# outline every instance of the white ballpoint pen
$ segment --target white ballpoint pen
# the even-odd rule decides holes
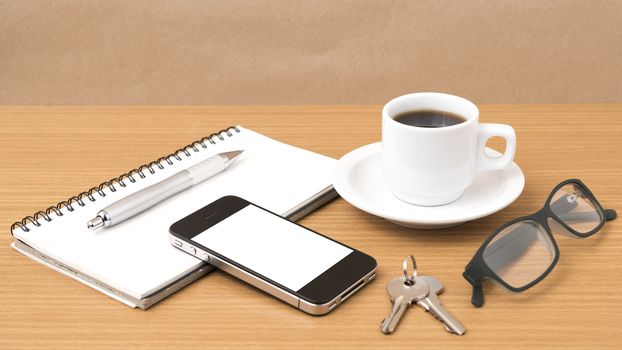
[[[103,227],[109,227],[124,221],[154,206],[172,196],[200,183],[209,178],[227,169],[229,166],[243,151],[233,151],[221,153],[177,173],[162,181],[141,190],[117,201],[99,211],[96,217],[87,222],[87,227],[92,230],[96,230]]]

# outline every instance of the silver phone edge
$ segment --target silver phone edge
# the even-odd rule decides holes
[[[315,316],[325,315],[347,300],[347,299],[373,280],[376,275],[376,267],[367,273],[348,287],[333,299],[326,303],[322,304],[313,304],[290,293],[248,272],[215,257],[200,248],[178,238],[170,233],[169,238],[170,243],[175,247],[206,262],[271,295],[302,311]]]

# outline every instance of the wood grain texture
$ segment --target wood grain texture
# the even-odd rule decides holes
[[[486,305],[479,310],[469,304],[471,289],[461,276],[465,265],[485,237],[501,223],[539,209],[552,187],[565,178],[578,177],[585,181],[605,207],[622,210],[622,105],[483,105],[481,121],[513,124],[518,136],[517,162],[526,174],[526,188],[516,203],[494,215],[450,229],[427,231],[403,228],[362,212],[340,198],[308,216],[301,223],[374,256],[379,261],[378,279],[328,316],[310,317],[220,272],[210,274],[147,311],[134,310],[10,250],[9,225],[15,221],[230,124],[239,124],[285,142],[338,158],[354,148],[380,140],[380,106],[80,107],[0,107],[0,149],[3,165],[0,175],[0,250],[0,349],[52,348],[77,349],[258,348],[262,349],[321,348],[367,349],[486,348],[621,348],[622,300],[622,220],[612,221],[596,236],[582,240],[556,235],[562,256],[555,270],[539,285],[521,294],[511,294],[488,282],[485,287]],[[379,322],[390,311],[385,282],[400,273],[401,258],[411,253],[416,254],[421,273],[436,275],[446,286],[443,302],[469,329],[466,337],[451,336],[430,316],[415,308],[408,311],[394,336],[380,334]]]

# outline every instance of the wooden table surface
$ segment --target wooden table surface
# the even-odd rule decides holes
[[[562,255],[556,268],[540,285],[520,294],[510,293],[489,282],[485,286],[486,305],[478,309],[470,304],[471,287],[460,274],[485,237],[503,222],[539,210],[550,190],[560,181],[573,177],[583,179],[604,206],[622,211],[622,105],[482,105],[481,121],[512,124],[517,133],[518,145],[516,160],[526,175],[526,187],[518,200],[507,208],[491,216],[448,229],[428,231],[403,228],[363,212],[339,198],[302,220],[303,224],[374,256],[379,264],[377,280],[333,312],[323,317],[311,317],[218,271],[203,278],[146,311],[131,308],[27,258],[9,248],[11,237],[9,227],[13,222],[145,162],[154,159],[224,126],[239,124],[279,140],[337,158],[362,145],[380,140],[380,106],[240,106],[218,107],[193,106],[89,107],[0,107],[0,149],[3,169],[0,173],[0,226],[5,231],[0,237],[0,349],[44,348],[89,349],[111,348],[180,349],[213,348],[341,348],[350,349],[503,348],[622,348],[622,220],[609,222],[599,234],[584,240],[555,235]],[[447,333],[438,321],[415,307],[408,310],[396,333],[388,337],[379,331],[379,323],[391,309],[384,285],[400,273],[402,257],[415,253],[421,273],[437,276],[447,288],[441,300],[469,330],[463,338]]]

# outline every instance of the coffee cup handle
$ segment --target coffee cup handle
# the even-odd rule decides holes
[[[514,158],[516,149],[516,137],[514,129],[511,126],[503,124],[495,124],[483,123],[478,125],[477,155],[478,154],[476,165],[477,170],[495,170],[505,168],[511,164]],[[491,157],[485,153],[486,143],[490,138],[497,136],[504,138],[506,142],[506,149],[504,154],[499,157]]]

